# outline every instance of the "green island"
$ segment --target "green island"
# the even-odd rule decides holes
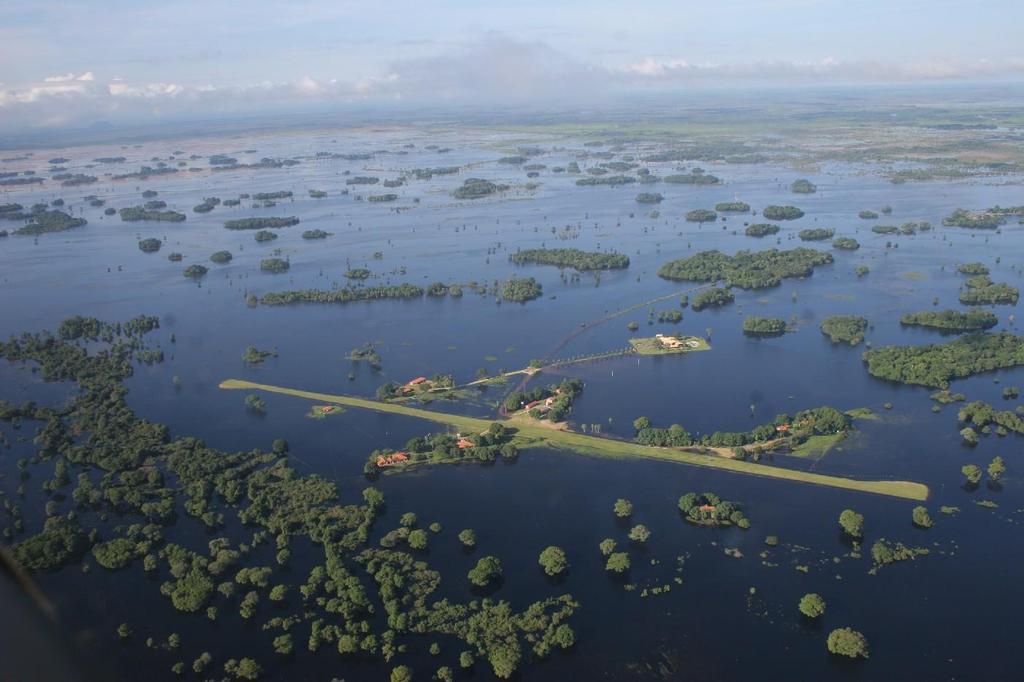
[[[183,274],[186,278],[199,279],[205,276],[208,272],[208,268],[199,264],[193,264],[188,266],[184,269]]]
[[[969,262],[967,263],[962,263],[957,265],[957,272],[961,274],[972,276],[985,275],[989,275],[990,273],[989,267],[980,262]]]
[[[996,304],[1015,305],[1019,298],[1019,290],[1011,285],[1003,283],[995,283],[985,275],[978,275],[967,280],[959,296],[960,303],[966,305],[992,305]]]
[[[842,315],[833,315],[825,318],[820,325],[821,333],[831,338],[832,343],[844,342],[855,347],[863,341],[868,325],[868,320],[862,316]]]
[[[945,310],[941,311],[925,311],[903,314],[900,319],[900,324],[906,326],[918,326],[946,331],[966,332],[990,329],[998,324],[998,318],[993,313],[983,310],[972,310],[966,311]]]
[[[357,280],[367,280],[372,274],[370,270],[366,268],[349,268],[343,275],[346,279]]]
[[[725,306],[731,303],[735,300],[735,296],[729,287],[724,288],[716,286],[699,292],[694,298],[691,304],[691,309],[696,312],[709,308]]]
[[[464,180],[463,184],[452,192],[452,196],[457,199],[464,200],[472,200],[486,197],[509,189],[508,185],[500,185],[487,180],[476,178],[469,178]]]
[[[30,222],[12,232],[17,235],[36,236],[48,233],[62,232],[88,224],[85,218],[75,218],[62,211],[56,210],[49,211],[43,210],[32,214]]]
[[[208,197],[203,199],[203,202],[193,207],[193,212],[198,213],[210,213],[214,208],[222,203],[218,197]]]
[[[621,175],[612,175],[601,177],[591,177],[578,179],[575,184],[578,186],[617,186],[636,183],[637,179],[631,176]],[[595,169],[588,169],[589,172]]]
[[[645,446],[689,448],[696,452],[734,460],[750,460],[755,463],[761,462],[764,455],[779,452],[803,458],[819,458],[847,436],[853,428],[853,418],[870,418],[871,412],[866,410],[855,410],[844,413],[830,407],[820,407],[799,412],[795,415],[779,414],[772,422],[760,425],[747,432],[716,432],[696,438],[680,424],[674,424],[667,428],[654,427],[646,416],[634,419],[635,441]]]
[[[266,272],[277,274],[287,272],[290,268],[290,261],[281,258],[273,257],[275,258],[262,259],[260,263],[260,270]]]
[[[367,201],[373,203],[383,203],[390,202],[394,201],[398,199],[398,195],[393,193],[385,193],[387,194],[367,195]]]
[[[230,230],[253,230],[290,227],[299,224],[300,220],[296,217],[250,217],[252,218],[235,219],[224,221],[224,227]]]
[[[532,277],[526,278],[512,278],[504,282],[501,286],[501,299],[505,301],[516,302],[524,302],[538,298],[542,295],[542,286]]]
[[[1024,338],[1008,332],[974,332],[947,343],[918,346],[889,346],[866,351],[863,356],[870,374],[879,378],[906,384],[914,384],[943,389],[948,388],[950,381],[985,372],[1024,365]]]
[[[835,233],[835,230],[830,228],[814,228],[812,229],[806,229],[802,230],[798,233],[798,237],[803,241],[822,241],[832,239]]]
[[[991,425],[995,423],[997,435],[1005,435],[1010,431],[1024,436],[1024,420],[1020,411],[998,410],[983,401],[973,401],[964,405],[958,412],[958,421],[965,424],[971,424],[984,432]]]
[[[252,345],[248,345],[242,355],[242,361],[251,365],[258,365],[268,358],[277,357],[277,350],[261,350]]]
[[[720,177],[705,173],[702,169],[694,168],[689,174],[675,174],[664,176],[663,181],[670,184],[703,185],[712,185],[721,183]]]
[[[704,251],[690,257],[672,261],[663,265],[658,271],[658,276],[668,280],[708,282],[724,281],[727,285],[748,289],[756,289],[777,286],[785,278],[810,276],[817,266],[834,263],[832,254],[822,251],[800,247],[792,250],[739,251],[733,257],[716,250]]]
[[[750,522],[744,514],[738,504],[724,499],[712,492],[697,493],[689,492],[680,497],[677,504],[679,510],[687,521],[696,525],[709,526],[724,526],[735,525],[743,529],[750,528]]]
[[[787,332],[788,328],[786,321],[780,318],[755,316],[748,316],[743,320],[742,330],[745,335],[766,337],[783,335]]]
[[[178,169],[165,166],[152,167],[143,165],[138,171],[121,174],[112,176],[114,180],[127,180],[131,179],[144,180],[153,177],[178,173]]]
[[[720,202],[715,205],[715,211],[720,212],[731,212],[744,213],[749,212],[751,207],[748,203],[740,201],[732,201],[730,202]]]
[[[793,220],[798,219],[804,216],[804,211],[796,207],[789,205],[768,205],[762,211],[762,216],[769,220]]]
[[[269,230],[262,229],[257,231],[254,235],[254,240],[259,243],[272,241],[278,239],[278,234]]]
[[[638,355],[659,355],[678,354],[699,351],[710,350],[710,344],[703,338],[678,334],[666,335],[657,333],[654,337],[638,338],[629,338],[629,344]]]
[[[648,193],[640,193],[636,195],[635,200],[637,203],[648,204],[657,204],[663,201],[664,197],[659,193]]]
[[[267,293],[260,299],[260,303],[267,305],[287,305],[299,303],[348,303],[358,301],[363,301],[387,299],[409,299],[422,297],[426,291],[421,287],[409,284],[372,287],[348,287],[330,290],[322,290],[310,289]]]
[[[700,223],[717,221],[717,215],[714,211],[706,209],[696,209],[687,212],[684,217],[687,222],[695,222]]]
[[[162,241],[155,238],[149,238],[138,241],[138,248],[145,253],[153,253],[159,251],[162,245]]]
[[[76,173],[77,174],[67,173],[59,173],[52,176],[53,180],[60,181],[62,187],[73,187],[91,184],[97,182],[98,178],[92,175]]]
[[[510,413],[522,412],[534,419],[558,423],[564,422],[570,413],[573,401],[583,392],[583,382],[577,379],[566,379],[558,384],[545,387],[539,387],[526,391],[512,391],[504,401],[504,409]]]
[[[778,225],[769,223],[758,223],[747,226],[745,230],[745,235],[753,237],[762,237],[776,234],[780,231],[780,227]]]
[[[868,481],[758,464],[750,461],[714,456],[667,447],[653,447],[552,428],[520,421],[516,423],[515,442],[520,449],[531,447],[549,447],[600,456],[617,457],[637,456],[781,479],[924,501],[929,495],[928,487],[920,483],[907,481]],[[440,412],[351,396],[329,394],[275,386],[228,378],[220,384],[220,388],[231,390],[255,390],[287,395],[313,401],[403,415],[448,425],[464,433],[479,433],[487,429],[492,422],[484,419]]]
[[[589,252],[571,248],[546,249],[537,249],[520,250],[510,256],[510,260],[517,265],[528,263],[554,265],[561,268],[570,267],[578,271],[586,271],[620,269],[628,268],[630,263],[628,256],[613,252]]]
[[[455,388],[453,377],[449,375],[435,374],[431,378],[423,377],[417,377],[403,384],[391,381],[379,386],[376,392],[377,399],[390,402],[401,402],[411,400],[427,402],[435,398],[456,398],[461,397]],[[349,359],[353,359],[357,349],[349,354]],[[370,363],[372,368],[373,364],[372,356],[366,358]]]
[[[947,226],[960,227],[972,229],[981,229],[994,230],[1006,223],[1006,218],[1002,213],[988,212],[974,212],[964,209],[955,209],[953,213],[942,220],[942,225]]]
[[[230,251],[224,250],[213,252],[210,257],[210,261],[219,264],[227,264],[234,258]]]
[[[848,237],[840,237],[833,240],[832,245],[835,249],[852,251],[860,248],[860,244],[856,239]]]
[[[514,430],[494,421],[486,430],[476,433],[436,433],[410,439],[402,450],[380,449],[371,452],[363,468],[364,474],[373,475],[387,470],[395,471],[423,464],[453,463],[467,461],[494,462],[499,456],[505,459],[515,459],[519,453],[516,445],[512,442]]]
[[[874,211],[865,209],[858,212],[858,216],[860,219],[869,220],[879,219],[879,214]]]
[[[792,192],[800,194],[814,194],[817,190],[817,186],[808,180],[806,179],[798,179],[793,182],[790,187]]]
[[[271,201],[289,198],[293,197],[293,192],[284,190],[282,191],[254,193],[251,198],[255,201]]]
[[[301,238],[305,240],[311,240],[324,239],[333,234],[320,229],[314,229],[312,230],[306,230],[301,233]]]
[[[145,221],[170,222],[181,222],[185,221],[187,217],[185,214],[171,210],[162,210],[153,208],[141,207],[127,207],[119,210],[119,215],[122,221],[128,222]]]

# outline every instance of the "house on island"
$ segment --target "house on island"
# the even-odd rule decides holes
[[[470,439],[465,437],[460,437],[456,444],[459,449],[465,449],[475,447],[475,443]]]
[[[426,377],[420,376],[411,380],[404,385],[401,390],[404,395],[407,395],[412,393],[416,387],[420,386],[429,387],[431,382]]]
[[[384,455],[378,457],[376,463],[377,467],[383,468],[407,462],[409,458],[406,452],[396,452],[389,455],[383,456]]]
[[[655,339],[665,348],[671,350],[682,349],[686,344],[680,339],[673,336],[667,336],[659,333],[655,335]]]
[[[776,426],[776,432],[783,433],[791,431],[791,424],[786,423]]]
[[[535,400],[525,405],[524,409],[528,412],[536,408],[540,413],[545,413],[550,410],[550,405],[544,400]]]
[[[707,513],[713,515],[716,511],[715,505],[705,504],[698,507],[698,509],[702,514]]]

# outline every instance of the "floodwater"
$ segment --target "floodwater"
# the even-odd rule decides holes
[[[269,394],[265,416],[246,412],[241,392],[217,390],[218,382],[231,377],[318,391],[372,396],[380,384],[440,372],[468,382],[479,370],[519,369],[535,358],[583,355],[624,347],[634,320],[643,335],[675,331],[711,337],[712,351],[681,356],[619,358],[534,377],[533,383],[579,376],[586,384],[570,419],[625,439],[641,414],[663,427],[678,422],[694,433],[745,429],[783,413],[823,405],[872,408],[881,416],[818,462],[776,455],[772,464],[858,477],[914,479],[929,484],[935,527],[924,532],[910,525],[912,502],[658,462],[603,459],[543,450],[525,452],[513,463],[446,465],[379,479],[389,510],[374,532],[391,529],[405,510],[444,526],[425,557],[444,577],[438,598],[475,599],[463,575],[482,554],[497,554],[505,565],[505,582],[496,594],[520,608],[539,598],[570,592],[580,603],[575,648],[522,668],[522,679],[742,679],[793,676],[803,679],[1012,679],[1015,675],[1016,607],[1024,597],[1015,569],[1022,559],[1019,436],[989,437],[970,450],[960,444],[954,404],[933,415],[926,388],[895,386],[868,376],[858,347],[834,346],[816,327],[827,314],[861,314],[873,323],[866,339],[874,346],[943,341],[936,333],[899,327],[902,312],[958,306],[956,263],[982,260],[997,280],[1020,286],[1024,229],[1012,221],[997,233],[940,226],[952,209],[1021,204],[1019,186],[990,181],[893,185],[868,166],[830,164],[813,173],[768,165],[700,164],[725,181],[717,186],[649,185],[577,188],[574,177],[551,172],[591,147],[569,140],[530,161],[547,165],[529,191],[523,169],[493,162],[523,140],[521,136],[404,130],[342,131],[146,142],[139,146],[46,150],[2,170],[46,169],[45,159],[65,155],[69,172],[103,173],[108,167],[85,168],[95,156],[128,155],[121,173],[178,150],[202,156],[226,152],[246,162],[264,157],[302,157],[300,165],[279,169],[192,172],[62,189],[55,183],[0,195],[26,205],[61,197],[90,224],[70,232],[0,240],[0,334],[51,328],[75,313],[118,321],[141,314],[160,315],[165,363],[136,369],[128,400],[140,415],[229,451],[269,446],[274,437],[288,439],[296,469],[337,480],[343,500],[355,500],[366,483],[360,472],[368,452],[439,428],[404,417],[353,410],[322,420],[305,419],[308,402]],[[226,612],[217,622],[176,613],[140,570],[83,574],[76,565],[37,580],[57,607],[65,630],[106,677],[171,679],[170,664],[208,649],[217,661],[255,654],[271,679],[385,679],[389,665],[341,660],[332,650],[309,655],[298,636],[294,659],[271,660],[268,634]],[[685,308],[680,325],[648,325],[646,308],[602,323],[608,313],[692,287],[655,276],[661,263],[708,249],[830,248],[829,242],[801,243],[795,234],[806,227],[829,227],[862,243],[857,252],[834,251],[835,263],[773,289],[737,292],[735,305],[697,313]],[[525,304],[501,304],[467,290],[463,298],[280,307],[246,306],[245,294],[340,285],[348,267],[368,267],[375,275],[366,283],[494,282],[515,274],[539,279],[545,296]],[[618,250],[632,258],[630,269],[567,281],[554,266],[512,266],[510,252],[543,246]],[[737,198],[755,207],[793,203],[807,212],[772,238],[744,237],[745,215],[702,226],[681,220],[683,212]],[[869,573],[870,555],[852,559],[835,519],[848,506],[866,515],[867,545],[881,537],[931,549],[931,555]],[[742,504],[751,530],[696,528],[680,520],[675,501],[685,492],[705,489]],[[634,520],[653,531],[647,547],[631,547],[632,569],[626,581],[607,576],[596,545],[607,536],[627,545],[626,528],[610,511],[618,496],[635,502]],[[125,223],[80,199],[94,193],[115,208],[141,204],[144,188],[189,216],[185,223]],[[1001,387],[1024,384],[1020,368],[956,381],[951,389],[1005,408]],[[829,657],[823,641],[832,627],[861,629],[871,643],[871,659],[854,662]],[[302,219],[269,244],[221,226],[225,219],[277,215]],[[391,189],[345,185],[346,174],[394,178],[404,169],[455,165],[463,170]],[[62,399],[61,387],[40,386],[30,373],[0,366],[3,399]],[[413,639],[404,661],[424,680],[439,665],[457,666],[459,643],[442,639],[442,656],[428,656],[429,638]],[[204,215],[190,210],[204,198],[283,190],[296,194],[271,208],[219,207]],[[960,466],[985,464],[999,454],[1010,469],[1002,487],[963,490]],[[798,331],[767,340],[741,334],[744,314],[796,319]],[[514,185],[503,196],[458,203],[449,192],[470,176]],[[549,544],[563,546],[573,567],[566,579],[547,580],[535,560]],[[432,408],[492,416],[508,385],[489,388],[468,404],[435,403]],[[19,483],[14,461],[32,450],[27,442],[0,453],[0,488],[11,495]],[[795,606],[805,592],[820,592],[829,604],[821,623],[804,624]],[[379,345],[383,371],[352,365],[344,355],[369,340]],[[869,226],[925,220],[935,228],[914,236],[875,235]],[[140,641],[181,632],[183,653],[147,651]],[[26,527],[42,524],[36,475],[26,486]],[[247,367],[239,357],[247,344],[279,352],[260,367]],[[258,262],[278,250],[292,262],[286,274],[261,273]],[[184,516],[167,537],[197,544],[207,540]],[[295,547],[294,580],[300,583],[319,552]],[[316,151],[348,153],[387,150],[368,161],[311,158]],[[633,199],[641,191],[661,191],[660,218]],[[454,536],[464,526],[477,530],[478,550],[466,554]],[[799,176],[818,184],[815,195],[792,195],[787,186]],[[995,306],[1001,329],[1013,330],[1017,306]],[[113,629],[127,619],[138,633],[133,644],[120,644]],[[211,267],[199,285],[180,274],[190,262]],[[150,236],[165,241],[160,253],[141,253],[136,242]],[[865,222],[856,213],[889,205],[893,215]],[[224,248],[235,254],[229,265],[209,264],[208,255]],[[356,196],[397,192],[394,203],[371,203]],[[307,243],[299,234],[317,227],[334,236]],[[678,164],[649,164],[656,175],[669,175]],[[656,311],[679,306],[674,297],[651,306]],[[329,198],[309,199],[308,189],[327,190]],[[765,535],[779,535],[779,547],[765,547]],[[957,515],[939,514],[939,505],[958,506]],[[185,254],[182,264],[167,261],[172,250]],[[492,678],[479,663],[474,678]],[[550,150],[552,139],[530,140]],[[271,563],[257,551],[252,563]]]

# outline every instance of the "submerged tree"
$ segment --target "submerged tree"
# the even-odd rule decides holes
[[[860,539],[863,534],[864,517],[860,514],[850,509],[846,509],[839,515],[839,524],[848,535],[856,539]]]
[[[972,464],[962,466],[961,471],[964,476],[965,476],[966,480],[969,485],[975,485],[980,482],[982,475],[982,471],[979,466]]]
[[[912,520],[914,525],[923,528],[931,528],[934,524],[933,520],[931,517],[927,508],[923,506],[916,506],[912,511]]]
[[[546,574],[550,576],[558,576],[565,572],[569,566],[564,550],[556,546],[549,546],[542,551],[539,556],[538,562],[543,568]]]
[[[828,636],[827,647],[830,653],[847,656],[853,658],[868,658],[869,654],[867,641],[864,635],[858,631],[845,627],[832,630]]]
[[[824,614],[826,609],[826,604],[824,599],[817,593],[807,593],[801,599],[798,606],[801,613],[808,618],[817,618]]]

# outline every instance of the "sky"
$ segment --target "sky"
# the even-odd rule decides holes
[[[794,84],[848,84],[1003,81],[1024,83],[1024,45],[1012,32],[1024,23],[1024,0],[575,0],[382,0],[296,0],[276,2],[268,0],[3,0],[0,4],[0,130],[88,125],[100,121],[140,121],[391,102],[457,106],[465,102],[498,104],[609,97],[638,90],[686,92],[708,87],[741,87]]]

